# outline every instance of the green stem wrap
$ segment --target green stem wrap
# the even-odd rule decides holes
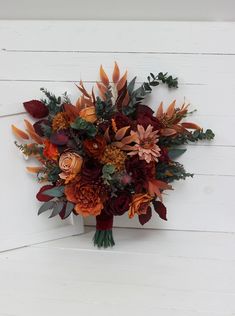
[[[112,231],[113,223],[113,215],[107,215],[106,213],[102,213],[96,217],[96,232],[93,238],[94,244],[96,246],[99,248],[105,247],[103,248],[105,248],[114,246],[115,244],[113,237]]]

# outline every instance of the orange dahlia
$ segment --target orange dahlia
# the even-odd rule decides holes
[[[77,177],[74,182],[65,186],[65,193],[67,200],[75,204],[74,211],[78,214],[86,217],[91,215],[96,216],[100,214],[103,207],[103,200],[104,196],[102,191],[102,187],[100,185],[92,183],[88,183],[81,181],[80,177]]]

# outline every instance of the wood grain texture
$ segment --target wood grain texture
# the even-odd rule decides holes
[[[167,21],[163,22],[149,21],[13,21],[0,21],[0,26],[1,48],[10,50],[49,51],[97,51],[110,52],[114,51],[118,52],[122,51],[139,52],[160,52],[200,54],[235,54],[234,42],[230,40],[234,37],[235,27],[234,23],[210,22],[175,22]]]
[[[114,233],[117,244],[115,248],[104,251],[100,251],[93,247],[91,239],[94,232],[92,231],[86,234],[35,246],[6,253],[0,254],[0,274],[1,278],[0,291],[1,298],[0,315],[27,316],[50,316],[54,314],[61,316],[68,314],[72,316],[79,314],[88,315],[134,315],[141,316],[145,314],[152,316],[158,315],[169,316],[232,316],[235,311],[235,302],[234,298],[235,286],[234,254],[231,250],[234,244],[234,234],[181,232],[115,229]]]

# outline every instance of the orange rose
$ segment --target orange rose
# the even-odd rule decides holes
[[[90,215],[96,216],[100,214],[103,207],[101,187],[99,185],[88,183],[84,183],[80,181],[80,177],[75,179],[77,180],[70,184],[65,186],[65,193],[67,200],[75,204],[74,210],[76,213],[86,217]]]
[[[83,160],[83,158],[78,154],[74,152],[65,152],[63,153],[62,153],[59,159],[59,166],[62,171],[59,175],[61,179],[65,180],[65,183],[67,183],[74,179],[76,175],[80,172]]]
[[[98,159],[100,159],[102,156],[106,147],[106,141],[104,137],[100,135],[96,135],[95,138],[91,139],[85,139],[83,143],[84,148],[87,154],[92,157]]]
[[[142,214],[146,214],[148,208],[150,203],[153,198],[148,194],[139,193],[134,195],[131,203],[128,215],[129,215],[129,218],[133,218],[135,214],[141,215]]]
[[[97,119],[95,108],[95,106],[90,106],[85,108],[84,108],[79,112],[79,116],[88,122],[94,123]]]
[[[51,160],[57,161],[59,154],[57,146],[56,146],[49,141],[50,140],[45,140],[44,143],[45,146],[43,150],[43,155],[47,158]]]

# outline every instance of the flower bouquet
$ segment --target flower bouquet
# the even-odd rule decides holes
[[[204,131],[197,124],[183,121],[190,113],[186,104],[177,107],[175,100],[164,110],[162,102],[155,113],[149,106],[143,104],[144,98],[152,92],[153,87],[164,84],[171,88],[177,88],[179,81],[166,73],[150,74],[144,83],[136,87],[136,77],[128,83],[126,71],[121,77],[117,63],[115,63],[111,82],[101,65],[100,70],[100,80],[97,84],[98,96],[94,90],[88,92],[81,80],[77,87],[81,94],[76,103],[72,104],[66,92],[62,97],[57,97],[46,90],[41,89],[45,95],[45,99],[40,100],[33,100],[24,103],[25,110],[36,120],[32,123],[25,119],[26,132],[12,125],[13,133],[26,142],[16,144],[25,156],[37,159],[38,165],[31,167],[26,167],[28,171],[37,174],[38,181],[45,182],[36,196],[39,201],[43,202],[37,214],[51,210],[50,218],[58,215],[63,219],[67,218],[71,213],[85,217],[90,216],[96,216],[96,232],[94,236],[94,244],[100,247],[114,246],[112,231],[114,216],[120,216],[127,212],[130,219],[138,215],[139,222],[143,225],[150,220],[154,209],[162,220],[166,220],[166,208],[162,202],[162,196],[165,190],[172,190],[170,183],[174,180],[184,179],[192,174],[186,172],[183,166],[174,159],[186,151],[178,146],[203,139],[210,140],[215,136],[211,130]]]

